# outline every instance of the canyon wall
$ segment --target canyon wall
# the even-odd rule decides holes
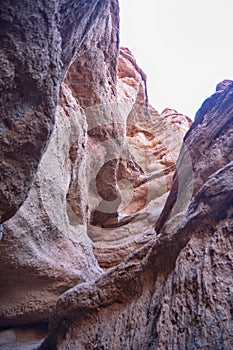
[[[146,77],[128,48],[119,48],[119,13],[118,0],[104,1],[79,1],[71,4],[61,1],[33,8],[28,2],[4,40],[12,42],[9,50],[3,49],[12,65],[6,62],[3,83],[6,94],[15,103],[3,104],[3,108],[9,108],[9,116],[1,120],[5,123],[1,135],[4,145],[1,149],[1,222],[10,219],[3,224],[3,237],[0,243],[0,328],[0,349],[22,348],[59,349],[229,349],[233,347],[232,298],[232,258],[233,140],[233,83],[227,80],[218,85],[216,93],[204,102],[193,121],[168,107],[160,115],[149,103],[146,85]],[[36,39],[33,47],[33,34],[41,23],[40,16],[47,19],[45,37]],[[3,12],[7,24],[18,7],[5,2]],[[27,50],[20,50],[17,61],[12,39],[21,49],[25,43],[23,36],[31,25],[33,29],[26,42]],[[38,52],[40,39],[45,41],[47,50]],[[30,77],[41,88],[36,90],[27,82]],[[31,19],[26,26],[22,26],[28,14]],[[34,93],[40,101],[32,106]],[[49,70],[44,55],[52,62]],[[46,84],[52,79],[53,89]],[[42,68],[36,59],[46,65]],[[27,93],[20,95],[23,87]],[[6,83],[11,78],[11,86]]]
[[[60,85],[68,68],[79,49],[81,44],[101,14],[107,0],[76,1],[72,3],[64,0],[46,2],[42,1],[32,2],[28,0],[19,1],[15,0],[11,1],[1,1],[0,26],[1,24],[0,43],[1,77],[0,82],[1,93],[0,100],[1,104],[0,139],[1,156],[0,169],[0,224],[13,216],[25,199],[36,173],[42,155],[46,147],[55,122],[55,111],[57,103]]]
[[[190,120],[174,111],[166,109],[161,116],[148,104],[145,75],[137,65],[134,58],[128,49],[119,50],[118,35],[118,8],[116,2],[110,2],[81,46],[79,53],[71,66],[61,87],[54,132],[46,152],[42,158],[34,183],[25,202],[14,217],[3,224],[3,238],[0,245],[1,277],[2,283],[0,289],[0,326],[9,326],[33,322],[47,322],[50,310],[60,294],[74,285],[94,279],[106,268],[116,265],[124,257],[147,241],[154,233],[153,227],[159,216],[169,192],[182,139],[190,124]]]
[[[214,95],[206,100],[197,114],[195,122],[185,137],[185,141],[179,157],[172,187],[163,211],[157,224],[156,235],[141,247],[130,254],[121,263],[93,281],[78,285],[63,294],[54,307],[50,321],[49,335],[41,349],[65,349],[69,346],[73,349],[188,349],[228,349],[233,347],[232,298],[232,243],[233,223],[232,219],[233,179],[232,145],[233,82],[227,82],[219,87]],[[189,157],[193,168],[189,169]]]

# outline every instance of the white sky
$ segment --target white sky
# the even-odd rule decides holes
[[[126,46],[132,51],[139,65],[143,69],[147,76],[149,99],[150,103],[160,112],[166,107],[173,108],[193,118],[203,101],[215,91],[216,84],[225,79],[233,79],[233,0],[120,0],[120,26],[121,46]]]

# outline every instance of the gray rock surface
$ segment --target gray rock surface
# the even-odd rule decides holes
[[[79,1],[70,3],[69,1],[39,1],[33,2],[29,0],[8,0],[0,2],[0,34],[0,116],[0,147],[1,151],[0,166],[0,224],[13,216],[25,199],[31,186],[37,170],[41,157],[45,150],[55,123],[55,113],[60,85],[66,72],[82,42],[101,13],[102,8],[107,2],[103,0]]]

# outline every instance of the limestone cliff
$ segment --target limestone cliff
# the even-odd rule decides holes
[[[232,348],[233,326],[231,317],[232,299],[232,207],[233,191],[232,171],[233,82],[225,81],[218,85],[216,93],[204,102],[192,124],[190,119],[167,107],[160,115],[149,103],[146,86],[146,77],[128,48],[119,48],[119,9],[117,0],[81,0],[70,3],[62,0],[48,3],[38,1],[35,6],[25,0],[1,3],[1,21],[3,29],[2,52],[2,106],[5,117],[1,119],[0,200],[1,222],[10,219],[3,224],[3,237],[0,243],[0,328],[0,349],[112,349],[227,349]]]

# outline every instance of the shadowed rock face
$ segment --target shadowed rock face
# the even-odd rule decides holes
[[[43,5],[37,2],[34,9],[30,2],[4,3],[2,15],[8,26],[15,10],[13,25],[3,36],[4,53],[9,62],[2,65],[5,98],[17,104],[1,104],[10,115],[17,116],[3,119],[3,153],[1,166],[6,168],[0,175],[4,185],[1,190],[5,197],[1,200],[2,220],[8,218],[23,201],[40,161],[34,182],[24,203],[15,215],[3,225],[3,238],[0,244],[0,327],[13,327],[0,332],[0,346],[21,348],[60,349],[226,349],[232,348],[232,232],[233,167],[232,163],[233,83],[227,80],[218,85],[216,93],[203,103],[192,126],[188,118],[171,109],[166,109],[160,114],[149,104],[146,88],[146,77],[127,48],[119,48],[119,10],[117,0],[107,1],[76,1],[68,4],[63,1]],[[56,121],[49,145],[39,161],[54,123],[53,116],[56,106]],[[28,140],[35,146],[22,151]],[[11,76],[9,72],[14,65],[16,74]],[[21,61],[25,62],[23,71],[18,68]],[[49,324],[48,338],[43,342]],[[11,184],[18,184],[18,192]],[[60,88],[57,107],[57,92]]]
[[[163,211],[156,225],[156,230],[160,231],[165,229],[164,225],[172,225],[176,217],[180,218],[179,213],[185,212],[187,208],[188,202],[187,193],[192,192],[193,197],[198,192],[210,175],[220,169],[233,159],[233,141],[232,137],[233,111],[232,102],[233,98],[232,93],[232,82],[228,81],[228,83],[225,81],[217,86],[216,93],[206,100],[196,115],[196,119],[185,137],[183,147],[177,163],[177,171],[174,178],[174,183],[167,202]],[[187,197],[186,201],[179,199]],[[186,182],[182,182],[184,178]]]
[[[55,112],[60,86],[67,69],[85,37],[99,16],[106,1],[102,0],[95,0],[87,1],[79,0],[72,4],[68,1],[38,1],[34,3],[29,0],[17,1],[1,1],[0,25],[1,29],[0,40],[0,65],[1,69],[0,88],[1,93],[0,100],[1,109],[0,130],[0,147],[1,151],[0,168],[0,224],[15,214],[20,205],[24,202],[37,170],[39,162],[47,144],[55,122]]]

